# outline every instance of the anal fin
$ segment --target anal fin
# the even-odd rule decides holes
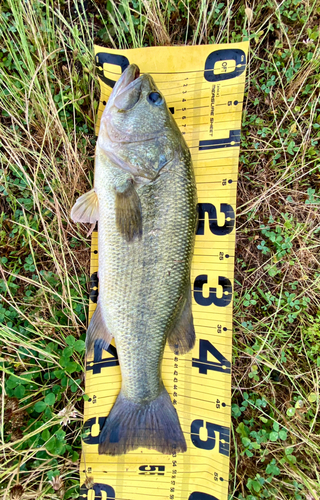
[[[98,300],[96,309],[89,324],[86,335],[86,354],[89,355],[93,350],[96,341],[100,341],[98,342],[105,351],[109,346],[113,337],[113,336],[109,331],[104,321],[102,316],[100,302]]]
[[[195,343],[195,332],[194,328],[192,311],[191,306],[191,287],[189,287],[185,298],[185,302],[183,306],[180,314],[177,318],[173,325],[172,325],[167,338],[168,343],[172,351],[176,351],[180,354],[184,354],[191,350]]]
[[[142,217],[140,200],[131,179],[129,179],[121,185],[115,188],[116,194],[115,208],[116,210],[116,224],[119,231],[125,238],[128,242],[137,237],[141,238],[142,234]]]
[[[98,197],[94,189],[93,189],[78,198],[76,202],[71,211],[71,219],[75,222],[90,223],[92,224],[98,221],[99,217],[99,208]]]

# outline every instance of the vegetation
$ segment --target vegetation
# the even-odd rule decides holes
[[[295,500],[320,498],[320,458],[319,417],[320,319],[319,297],[320,183],[319,27],[320,9],[318,1],[276,0],[247,4],[243,0],[223,2],[169,0],[162,3],[152,0],[123,1],[3,0],[1,4],[0,95],[0,272],[0,323],[0,361],[2,381],[0,442],[1,452],[0,490],[3,498],[77,499],[79,492],[78,466],[84,393],[83,374],[84,335],[87,316],[90,243],[84,229],[70,223],[69,212],[78,194],[87,191],[92,182],[95,138],[93,129],[100,91],[93,63],[93,42],[113,47],[134,47],[167,44],[235,42],[250,39],[251,45],[243,119],[239,180],[233,375],[233,441],[230,477],[230,498],[254,500],[268,498]]]

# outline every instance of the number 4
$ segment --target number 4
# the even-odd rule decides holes
[[[204,340],[200,339],[199,350],[199,358],[192,358],[192,366],[198,368],[200,374],[207,374],[207,370],[211,370],[230,374],[231,370],[231,363],[211,344],[208,340]],[[218,362],[208,361],[207,356],[208,351],[217,359]]]

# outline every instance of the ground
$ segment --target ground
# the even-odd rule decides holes
[[[112,47],[133,47],[167,44],[224,43],[251,39],[243,118],[239,175],[235,280],[232,409],[233,418],[230,481],[230,498],[254,500],[262,498],[318,500],[319,496],[320,455],[319,414],[320,323],[319,293],[320,173],[319,38],[320,2],[267,0],[263,3],[191,1],[105,1],[3,0],[1,4],[0,95],[0,215],[1,276],[0,329],[2,385],[1,408],[1,489],[3,498],[78,498],[78,466],[84,393],[83,374],[85,325],[87,318],[90,241],[84,227],[72,225],[68,214],[77,196],[88,190],[92,182],[95,137],[93,129],[100,89],[93,63],[93,43]]]

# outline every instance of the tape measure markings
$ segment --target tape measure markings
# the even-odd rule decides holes
[[[115,397],[111,395],[114,393],[110,391],[110,395],[105,390],[101,389],[101,392],[95,388],[94,395],[87,401],[93,406],[97,409],[101,407],[100,403],[99,405],[100,394],[106,394],[106,398]],[[231,397],[227,393],[223,393],[224,389],[221,389],[221,387],[212,383],[211,388],[215,390],[215,394],[211,394],[213,398],[222,398],[226,399]],[[191,390],[197,392],[198,395],[202,394],[207,396],[207,393],[199,390],[199,388],[203,388],[206,387],[206,384],[197,383]],[[205,401],[205,399],[201,398],[195,398],[200,401]],[[181,397],[189,397],[188,395],[182,394]],[[211,401],[210,404],[212,403],[216,404],[216,401]],[[182,375],[190,375],[190,373],[184,374]],[[88,406],[89,410],[90,408],[89,404]]]
[[[146,467],[141,476],[149,479],[148,466],[140,465],[142,460],[154,460],[152,467],[162,467],[161,461],[168,469],[161,484],[161,498],[180,500],[221,500],[227,498],[228,459],[230,439],[230,373],[224,373],[230,369],[231,347],[231,303],[233,291],[234,230],[234,214],[240,134],[240,110],[242,106],[244,81],[245,53],[239,46],[247,50],[247,44],[238,44],[222,49],[218,46],[190,47],[172,50],[173,54],[183,54],[174,62],[179,74],[189,76],[176,78],[176,72],[153,72],[152,64],[157,64],[157,57],[148,58],[148,73],[162,75],[172,75],[160,89],[168,100],[168,106],[179,103],[171,109],[191,148],[198,190],[200,216],[191,275],[194,320],[197,338],[197,343],[191,355],[175,358],[166,346],[163,363],[163,377],[177,409],[186,438],[191,440],[186,454],[169,457],[143,450],[121,457],[99,457],[94,470],[90,466],[97,452],[97,445],[84,445],[88,474],[92,472],[96,481],[102,481],[93,487],[95,497],[105,491],[107,499],[126,497],[131,500],[147,495],[139,487],[139,478],[134,481],[135,492],[123,479],[127,476],[120,474],[128,460],[136,459],[140,468]],[[88,393],[104,380],[112,381],[109,388],[94,393],[97,400],[86,403],[85,412],[96,422],[99,411],[105,413],[100,418],[105,419],[111,407],[121,383],[120,370],[116,364],[116,358],[100,352],[100,366],[92,366],[87,381]],[[100,52],[96,55],[100,78],[109,84],[113,82],[112,74],[119,76],[120,72],[103,73],[103,64],[118,64],[123,71],[123,64],[128,64],[128,59],[123,53],[139,63],[139,55],[150,53],[148,49],[127,51],[112,51],[106,49],[96,49]],[[95,276],[98,254],[92,263],[90,299],[96,300],[98,295],[98,280]],[[192,60],[199,65],[200,52],[205,60],[205,70],[178,71]],[[210,479],[205,478],[209,472],[201,470],[201,478],[195,479],[190,466],[197,468],[196,461],[202,462],[201,469],[210,467]],[[170,53],[172,48],[152,49],[152,54]],[[108,469],[108,480],[113,486],[105,485],[106,478],[97,471]],[[224,75],[214,73],[215,64],[228,74]],[[100,426],[95,422],[93,432],[99,434]],[[90,315],[95,310],[96,304],[92,303],[89,309]],[[166,488],[162,487],[170,478],[173,483]],[[168,58],[160,58],[161,64],[168,64]],[[225,82],[232,77],[237,77],[237,82]],[[212,170],[216,168],[223,169],[223,175]],[[118,374],[116,378],[110,376],[109,370]],[[88,495],[88,490],[82,488],[82,495]],[[214,107],[225,106],[216,113]],[[148,483],[151,487],[157,488],[157,483]],[[204,397],[210,393],[210,403]],[[110,91],[103,92],[102,96],[110,95]],[[202,98],[205,105],[197,105]],[[183,483],[176,479],[183,475]],[[223,128],[226,117],[228,128]],[[171,91],[180,88],[180,94]],[[101,367],[108,357],[107,366]],[[98,245],[93,237],[93,247]],[[110,468],[115,469],[110,477]],[[217,464],[217,468],[212,468],[211,464]],[[101,373],[94,374],[94,368]],[[211,85],[204,82],[203,76]],[[214,117],[211,122],[212,108]]]

